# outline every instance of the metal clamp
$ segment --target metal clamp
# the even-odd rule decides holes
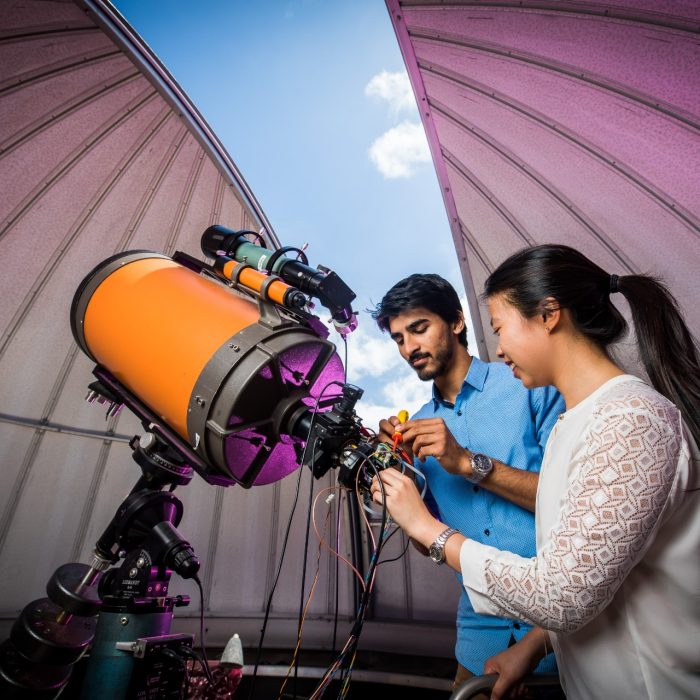
[[[265,270],[272,276],[274,265],[280,257],[282,257],[285,253],[293,251],[297,253],[301,257],[301,261],[304,265],[308,265],[308,259],[304,251],[294,246],[284,246],[274,251],[265,264]]]

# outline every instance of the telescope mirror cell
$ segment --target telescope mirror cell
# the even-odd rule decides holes
[[[296,469],[303,440],[290,435],[289,419],[302,405],[312,409],[324,388],[333,381],[343,381],[343,368],[334,346],[294,316],[279,310],[262,318],[260,306],[211,278],[197,274],[164,255],[147,251],[134,251],[117,254],[99,264],[80,284],[71,307],[71,326],[78,345],[94,361],[106,369],[164,423],[188,443],[212,471],[246,487],[277,481]],[[328,387],[323,399],[339,394],[337,387]]]

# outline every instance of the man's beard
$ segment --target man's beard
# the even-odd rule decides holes
[[[409,359],[409,363],[424,357],[432,357],[434,361],[434,366],[427,365],[422,368],[414,368],[420,380],[425,381],[430,381],[442,375],[446,370],[453,357],[453,348],[447,345],[439,349],[434,356],[427,353],[417,353]]]

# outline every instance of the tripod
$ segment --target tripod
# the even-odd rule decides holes
[[[75,663],[91,648],[81,694],[81,699],[104,698],[117,699],[140,696],[151,698],[178,698],[187,667],[175,651],[192,647],[192,635],[169,635],[174,608],[189,605],[189,596],[169,595],[169,582],[172,571],[185,579],[196,577],[200,564],[191,547],[177,530],[183,511],[182,503],[172,492],[176,486],[188,484],[194,472],[166,442],[148,431],[143,438],[136,436],[130,442],[133,458],[141,468],[142,475],[121,505],[98,541],[90,564],[68,563],[58,568],[47,584],[47,597],[33,601],[26,606],[12,627],[10,639],[0,645],[0,693],[3,698],[40,699],[56,698],[68,683]],[[150,685],[146,695],[142,688]]]

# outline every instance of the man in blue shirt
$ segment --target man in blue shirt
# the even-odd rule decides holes
[[[433,398],[399,429],[405,444],[421,462],[417,466],[427,478],[426,502],[438,518],[467,537],[528,558],[536,554],[534,514],[538,475],[548,435],[565,404],[553,387],[527,390],[504,363],[486,363],[469,355],[463,311],[457,293],[449,283],[438,275],[415,274],[397,283],[387,293],[372,314],[381,329],[389,332],[401,355],[424,381],[433,381]],[[458,605],[456,655],[458,663],[455,687],[474,675],[482,675],[485,661],[524,636],[531,627],[513,620],[476,615],[464,589]],[[399,424],[397,417],[380,422],[380,439],[388,441]],[[432,559],[440,564],[445,542],[438,539],[429,552]],[[539,672],[555,671],[554,656],[549,654],[538,667]]]

